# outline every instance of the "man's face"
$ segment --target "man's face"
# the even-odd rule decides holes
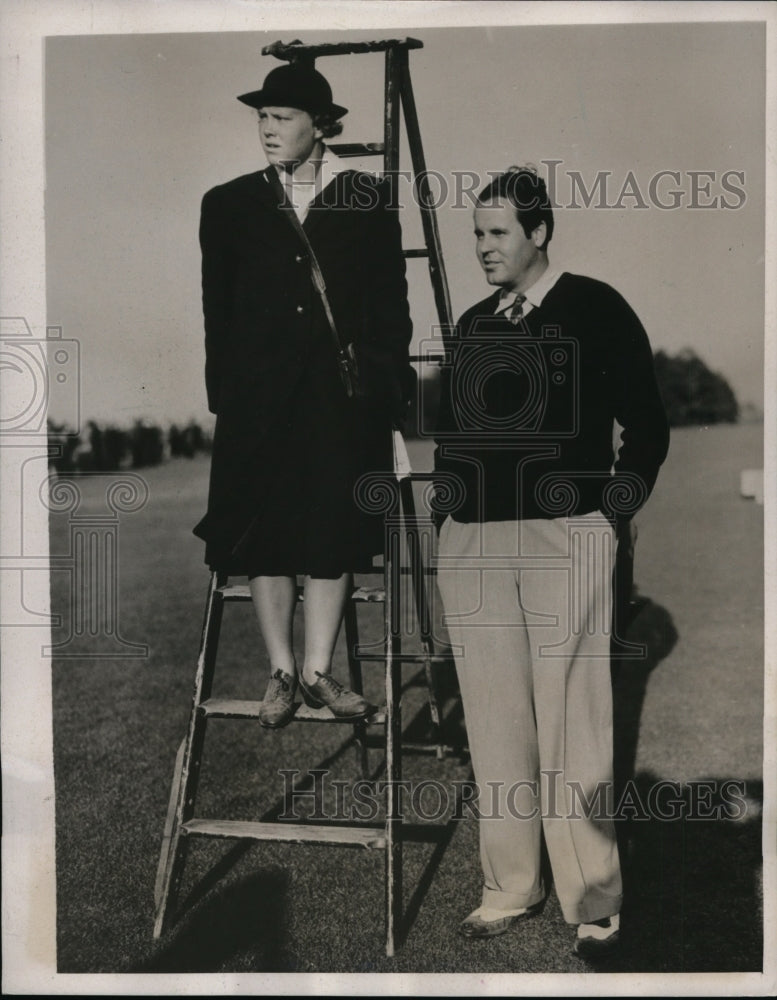
[[[527,238],[517,218],[514,207],[506,202],[488,202],[477,207],[474,212],[474,221],[477,257],[486,275],[489,284],[501,286],[509,290],[523,291],[522,282],[531,275],[533,267],[539,260],[538,240],[533,235]]]
[[[299,109],[284,107],[266,107],[258,110],[260,141],[270,164],[291,165],[305,162],[312,154],[318,142],[322,137],[321,131],[313,126],[313,119],[309,113]]]

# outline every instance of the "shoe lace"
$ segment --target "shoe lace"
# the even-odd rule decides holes
[[[343,692],[344,688],[337,680],[330,675],[327,675],[317,672],[318,680],[316,685],[327,688],[333,695],[338,696]]]
[[[285,692],[291,691],[291,684],[288,678],[289,676],[280,669],[278,669],[271,677],[281,688]]]

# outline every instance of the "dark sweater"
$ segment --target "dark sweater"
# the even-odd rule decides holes
[[[656,383],[650,344],[639,319],[621,296],[604,282],[564,272],[538,307],[533,308],[520,326],[513,326],[505,316],[494,316],[499,292],[469,308],[445,342],[447,359],[443,370],[435,456],[438,516],[465,522],[559,517],[601,510],[609,516],[630,517],[647,499],[668,449],[668,425]],[[613,419],[625,428],[613,476]],[[458,496],[449,503],[445,499],[450,485]]]

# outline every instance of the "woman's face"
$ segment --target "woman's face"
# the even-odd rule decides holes
[[[283,165],[288,169],[306,161],[313,153],[322,137],[322,131],[315,127],[311,115],[307,112],[299,109],[284,107],[266,107],[258,110],[260,140],[269,163]]]

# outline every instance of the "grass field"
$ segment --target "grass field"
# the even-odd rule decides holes
[[[442,820],[437,842],[405,845],[405,940],[395,959],[383,955],[383,855],[343,848],[215,842],[196,842],[189,853],[178,920],[162,940],[153,942],[153,889],[175,753],[186,728],[208,574],[191,528],[204,511],[208,462],[178,460],[145,473],[150,500],[142,510],[121,516],[119,535],[119,628],[125,640],[148,645],[148,656],[122,659],[57,658],[53,667],[58,899],[58,967],[60,972],[580,972],[587,968],[570,953],[574,930],[564,923],[553,891],[540,917],[486,943],[465,942],[455,934],[459,921],[479,902],[480,878],[475,820]],[[620,824],[626,895],[623,950],[608,967],[614,971],[753,971],[761,969],[761,847],[763,664],[763,508],[739,497],[739,471],[762,465],[760,425],[675,430],[668,461],[640,521],[635,576],[642,604],[629,637],[647,644],[648,659],[622,668],[616,684],[618,768],[644,792],[659,779],[680,783],[679,796],[719,804],[717,795],[692,782],[744,781],[747,809],[740,818],[660,820],[654,817]],[[354,751],[338,752],[345,737],[342,727],[304,726],[269,734],[250,722],[212,722],[209,731],[197,814],[258,819],[284,791],[279,768],[306,770],[331,757],[332,778],[356,777]],[[249,606],[228,607],[217,673],[217,694],[260,699],[267,666]],[[471,776],[467,759],[406,756],[405,778],[458,782]],[[426,723],[423,689],[406,666],[403,716],[406,728],[422,734]],[[66,638],[71,624],[71,596],[67,573],[52,573],[52,605],[64,618],[54,640]],[[104,482],[84,483],[83,514],[104,509]],[[450,737],[463,736],[450,675],[440,678],[447,695]],[[67,551],[69,527],[65,515],[52,515],[52,551]],[[429,447],[413,442],[414,468],[429,468]],[[379,635],[379,609],[371,609],[362,620],[368,634]],[[379,667],[368,668],[368,694],[380,695]],[[341,649],[334,672],[345,676]],[[88,637],[69,651],[89,651]]]

